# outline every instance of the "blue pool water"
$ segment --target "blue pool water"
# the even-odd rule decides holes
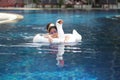
[[[0,24],[0,80],[120,80],[120,25],[120,17],[115,17],[119,15],[120,15],[120,10],[88,10],[90,11],[82,10],[0,10],[0,12],[15,13],[24,15],[24,19],[16,23],[6,24]],[[47,32],[46,29],[46,24],[50,22],[51,22],[55,23],[57,19],[59,19],[60,18],[64,20],[64,24],[63,26],[65,33],[71,33],[73,29],[76,29],[82,36],[83,37],[82,42],[77,43],[63,44],[58,44],[38,43],[32,43],[32,40],[34,36],[38,33],[43,34]],[[57,59],[59,55],[63,58],[61,61]],[[57,63],[60,62],[59,64]]]

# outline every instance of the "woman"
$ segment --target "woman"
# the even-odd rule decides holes
[[[48,32],[48,34],[44,37],[48,38],[49,42],[52,42],[53,38],[58,38],[57,28],[56,27],[53,23],[49,23],[46,27],[46,28]]]
[[[49,23],[46,27],[47,30],[49,34],[44,37],[48,38],[49,42],[52,42],[53,38],[60,38],[58,39],[62,42],[67,42],[69,38],[69,36],[64,36],[64,32],[61,26],[62,26],[63,22],[64,21],[60,19],[60,20],[56,22],[57,28],[53,23]],[[58,28],[59,30],[56,29]],[[59,28],[57,27],[59,26]],[[61,28],[60,29],[60,27],[61,27]]]

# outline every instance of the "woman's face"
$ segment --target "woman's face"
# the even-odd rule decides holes
[[[57,30],[54,28],[52,28],[49,33],[50,34],[52,38],[57,38],[58,36]]]

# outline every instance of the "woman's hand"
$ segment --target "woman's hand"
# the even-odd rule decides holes
[[[49,35],[48,34],[48,39],[50,43],[53,41],[52,37]]]
[[[65,36],[65,38],[64,42],[66,42],[71,38],[69,36]]]
[[[53,40],[51,36],[52,35],[46,35],[43,37],[48,38],[49,42],[51,43]]]

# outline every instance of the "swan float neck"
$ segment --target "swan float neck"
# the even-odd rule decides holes
[[[58,33],[58,37],[62,43],[64,41],[65,37],[62,25],[63,25],[63,23],[59,21],[63,21],[60,19],[56,21],[56,25]]]

